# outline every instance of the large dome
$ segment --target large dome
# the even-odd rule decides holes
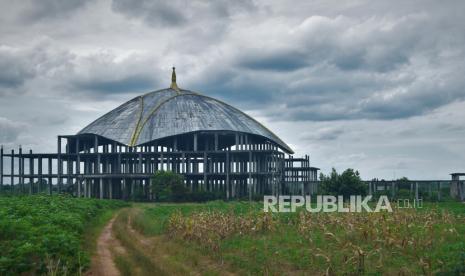
[[[266,138],[275,143],[286,152],[293,153],[292,149],[267,128],[249,116],[237,109],[225,103],[210,97],[194,92],[173,87],[149,93],[135,98],[125,103],[104,115],[80,131],[78,134],[96,134],[123,144],[131,146],[136,146],[167,137],[182,134],[200,131],[232,131],[253,134]]]

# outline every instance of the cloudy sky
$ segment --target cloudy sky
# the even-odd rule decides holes
[[[116,0],[80,1],[44,0],[0,1],[0,144],[7,148],[19,146],[43,152],[56,151],[56,136],[60,134],[74,134],[96,118],[122,103],[140,94],[169,86],[172,65],[176,65],[179,86],[221,99],[245,111],[269,127],[293,148],[297,155],[310,154],[312,165],[327,173],[332,166],[341,171],[349,167],[358,169],[365,180],[375,177],[389,179],[405,176],[415,179],[449,179],[448,173],[465,170],[465,36],[464,1],[259,1]]]

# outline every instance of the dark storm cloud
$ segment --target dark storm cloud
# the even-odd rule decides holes
[[[351,166],[372,172],[370,176],[391,175],[385,168],[396,169],[392,164],[410,164],[412,170],[421,168],[429,155],[430,162],[424,166],[430,175],[445,175],[464,161],[450,153],[457,148],[463,150],[463,136],[465,93],[465,23],[463,19],[464,1],[338,1],[324,0],[289,2],[272,0],[214,1],[161,0],[33,1],[0,1],[0,119],[0,142],[55,150],[56,135],[76,132],[94,119],[136,95],[169,86],[171,65],[178,67],[178,86],[215,97],[255,115],[299,152],[311,154],[317,166],[345,168]],[[433,144],[441,144],[442,155],[426,151]],[[20,122],[28,122],[27,128],[17,128]],[[447,164],[437,173],[437,163]],[[418,145],[418,150],[407,152],[412,145]],[[449,155],[457,159],[450,162]]]
[[[154,83],[153,79],[148,76],[135,75],[131,76],[126,76],[113,80],[101,79],[97,78],[93,79],[82,80],[74,82],[75,88],[84,90],[97,92],[104,93],[123,93],[139,91],[140,92],[146,91],[154,88]]]
[[[200,1],[175,0],[169,1],[157,0],[155,1],[147,0],[112,0],[112,9],[116,12],[126,15],[127,17],[141,20],[150,26],[175,27],[190,24],[196,24],[199,22],[203,22],[207,19],[224,20],[237,12],[250,11],[254,9],[254,5],[252,1],[245,0],[239,1],[214,1],[210,2]]]
[[[254,50],[241,49],[239,56],[240,64],[250,70],[263,71],[272,71],[281,70],[290,74],[284,82],[280,82],[273,90],[273,97],[280,105],[269,108],[267,114],[277,119],[288,120],[314,120],[380,119],[386,120],[412,117],[426,113],[455,101],[462,101],[465,97],[464,81],[462,73],[465,69],[463,58],[465,54],[465,26],[448,29],[449,21],[460,20],[452,16],[448,18],[438,14],[412,11],[412,13],[396,18],[389,17],[377,18],[350,18],[345,16],[329,17],[316,16],[308,18],[293,31],[291,37],[283,33],[283,39],[289,41],[300,50],[299,55],[273,55],[261,54]],[[271,43],[262,48],[261,53],[279,53],[281,48]],[[266,82],[271,78],[264,77],[256,80]]]
[[[34,88],[28,93],[51,93],[55,90],[78,92],[81,96],[93,98],[98,97],[105,97],[114,93],[146,92],[147,90],[152,89],[157,85],[158,69],[153,67],[153,58],[139,55],[131,55],[124,59],[116,60],[116,56],[109,52],[104,52],[82,56],[78,56],[46,40],[25,49],[8,47],[0,47],[0,95],[22,93],[29,89],[13,90],[21,86],[30,86]],[[53,91],[39,91],[41,85]],[[58,93],[63,95],[63,91]]]
[[[0,144],[7,144],[12,142],[16,140],[21,132],[24,130],[24,124],[17,122],[12,121],[6,118],[0,117]]]
[[[87,4],[90,0],[71,0],[67,1],[57,0],[47,0],[35,1],[32,0],[28,1],[21,1],[22,6],[15,6],[19,3],[12,4],[9,6],[14,8],[17,7],[21,16],[17,18],[26,23],[31,23],[36,21],[52,19],[61,18],[65,18],[77,10],[81,8]]]
[[[5,88],[13,88],[17,87],[21,85],[27,80],[31,78],[35,75],[35,71],[33,66],[29,62],[28,58],[28,54],[5,47],[0,47],[0,89]],[[3,94],[1,89],[0,91],[0,95]]]
[[[307,56],[299,51],[293,50],[280,50],[272,52],[266,53],[259,51],[253,51],[249,52],[245,55],[243,55],[239,58],[238,63],[240,67],[254,70],[277,71],[283,72],[288,71],[292,71],[307,66]]]
[[[186,16],[181,11],[172,1],[149,1],[143,0],[139,1],[125,0],[114,0],[112,3],[112,7],[114,11],[121,13],[131,18],[138,18],[152,26],[176,26],[185,24],[187,20]]]
[[[327,128],[321,128],[316,130],[309,133],[305,133],[300,137],[304,140],[309,141],[324,141],[322,140],[328,141],[335,140],[345,133],[344,129],[340,128],[331,128],[325,127]]]
[[[100,53],[74,59],[69,72],[64,72],[67,81],[63,85],[69,85],[72,89],[86,94],[92,97],[110,96],[116,93],[143,93],[155,88],[158,85],[159,69],[153,67],[152,58],[141,55],[132,55],[121,60],[114,60],[117,58],[111,53]]]

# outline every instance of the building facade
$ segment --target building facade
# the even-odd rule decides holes
[[[222,193],[226,199],[295,193],[302,194],[312,193],[316,188],[313,184],[317,179],[317,168],[311,167],[309,156],[294,158],[292,149],[278,137],[264,126],[243,112],[221,101],[192,91],[181,89],[177,86],[175,72],[173,67],[172,82],[170,88],[148,93],[134,98],[99,118],[76,134],[58,136],[57,153],[41,153],[23,152],[21,148],[7,152],[1,149],[0,168],[0,188],[27,193],[45,192],[68,192],[78,196],[104,198],[120,198],[124,199],[132,197],[136,192],[150,198],[150,178],[157,170],[169,170],[183,175],[186,187],[194,191],[202,190]],[[9,170],[4,169],[8,161]]]

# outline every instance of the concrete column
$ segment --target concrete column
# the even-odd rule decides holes
[[[225,171],[226,175],[226,180],[225,184],[226,192],[226,197],[228,201],[230,198],[230,150],[229,147],[226,153]]]
[[[39,157],[38,160],[38,177],[39,175],[38,180],[38,192],[41,192],[42,182],[43,182],[42,171],[42,157]]]
[[[391,197],[394,198],[395,196],[396,188],[396,184],[393,180],[391,183]]]
[[[251,172],[252,158],[252,153],[253,152],[249,151],[249,158],[248,162],[249,164],[248,169],[246,165],[246,167],[248,170],[248,179],[247,184],[248,188],[249,200],[250,202],[252,199],[252,191],[253,181]]]
[[[14,190],[14,149],[12,149],[11,152],[11,171],[10,180],[11,192],[15,191]]]
[[[215,132],[214,137],[214,150],[217,151],[218,151],[218,133]]]
[[[441,183],[438,181],[437,185],[438,191],[437,197],[438,201],[441,201]]]
[[[31,156],[29,158],[29,176],[30,174],[29,181],[30,182],[29,189],[29,194],[31,194],[33,193],[34,185],[34,180],[33,176],[34,172],[34,158],[32,156],[32,150],[30,150],[29,153]]]
[[[204,150],[203,161],[203,168],[204,166],[203,172],[204,176],[203,177],[204,184],[202,185],[204,186],[203,189],[206,190],[207,186],[207,154]]]
[[[81,166],[80,152],[79,147],[80,149],[80,144],[79,137],[77,137],[76,140],[76,175],[77,195],[77,197],[81,197],[82,196],[81,187],[82,185],[80,175],[80,164]]]
[[[432,190],[433,182],[430,182],[428,186],[429,190],[429,195],[431,201],[432,194]]]
[[[197,151],[198,149],[198,134],[196,133],[194,133],[194,143],[193,141],[194,145],[194,149],[192,150]]]
[[[58,155],[58,159],[57,157],[58,163],[58,170],[57,174],[58,180],[58,192],[61,193],[62,189],[62,162],[61,155],[62,151],[61,142],[61,136],[58,136],[57,146],[58,150],[57,149]]]
[[[108,186],[109,190],[108,193],[109,199],[113,199],[113,183],[112,179],[110,179],[108,185],[109,183],[109,188]]]
[[[22,152],[22,148],[20,145],[19,150],[19,162],[18,166],[19,172],[19,179],[20,189],[21,193],[24,193],[24,158]]]
[[[0,192],[4,191],[3,190],[3,162],[4,152],[3,145],[1,145],[0,148]]]
[[[52,158],[49,157],[48,160],[48,189],[49,195],[52,195],[53,191],[52,176]]]

